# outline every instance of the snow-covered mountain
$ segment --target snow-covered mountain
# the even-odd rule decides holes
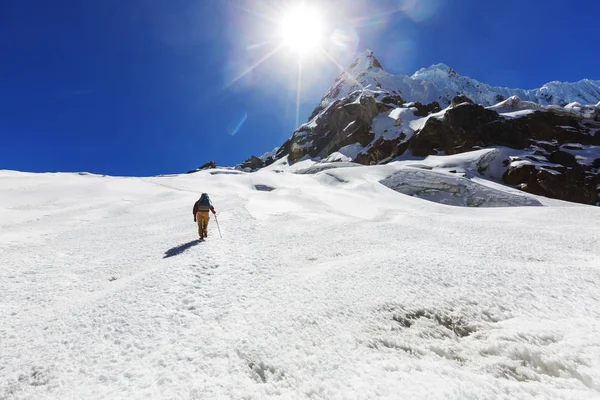
[[[600,392],[600,245],[600,209],[530,195],[483,179],[462,177],[462,172],[480,166],[499,168],[487,150],[372,166],[307,160],[290,165],[282,159],[253,174],[214,168],[187,175],[140,178],[109,177],[86,174],[31,174],[0,170],[0,400],[41,399],[243,399],[254,400],[281,399],[597,399]],[[217,211],[222,240],[214,218],[210,221],[208,240],[199,243],[191,208],[203,190],[210,194]],[[479,208],[451,207],[440,202]]]
[[[261,158],[254,157],[242,164],[242,168],[257,169],[285,157],[292,163],[307,157],[324,161],[349,161],[367,165],[381,164],[404,158],[449,155],[487,148],[500,149],[495,154],[502,157],[503,170],[492,173],[483,169],[470,172],[476,176],[484,176],[529,192],[555,198],[588,204],[600,204],[600,81],[583,80],[576,83],[551,82],[538,89],[528,90],[493,87],[460,75],[450,67],[439,64],[417,71],[413,76],[393,75],[385,71],[372,52],[368,51],[359,56],[333,83],[311,115],[277,151],[269,153]]]
[[[443,106],[447,106],[456,95],[464,95],[476,103],[488,106],[495,104],[509,97],[516,96],[525,101],[531,101],[541,105],[558,105],[562,106],[575,102],[583,104],[597,104],[600,100],[600,81],[585,79],[575,83],[550,82],[539,88],[530,90],[495,87],[482,83],[474,79],[460,75],[452,68],[444,64],[437,64],[426,68],[422,68],[411,76],[403,75],[394,75],[386,72],[380,62],[370,50],[366,50],[343,72],[339,75],[334,84],[327,92],[323,98],[320,106],[325,106],[330,103],[345,97],[356,90],[369,90],[375,93],[382,91],[392,94],[401,96],[405,101],[418,102],[425,104],[436,101]]]

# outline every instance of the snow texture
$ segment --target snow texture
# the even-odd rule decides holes
[[[600,209],[526,195],[468,173],[476,165],[492,169],[503,149],[493,149],[445,158],[437,157],[370,167],[304,160],[290,167],[285,158],[254,174],[218,169],[187,175],[144,178],[107,177],[90,174],[34,174],[0,170],[0,399],[439,399],[598,399],[600,395]],[[389,187],[417,186],[414,176],[436,189],[458,188],[468,195],[443,198],[461,200],[483,196],[494,205],[543,204],[536,207],[456,207],[401,194]],[[211,219],[208,240],[198,243],[190,209],[202,191],[211,195],[224,239],[219,238],[215,219]],[[309,174],[293,172],[320,165],[339,165]]]

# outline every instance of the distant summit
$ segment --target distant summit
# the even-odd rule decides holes
[[[461,75],[451,67],[443,63],[435,64],[429,67],[420,69],[411,76],[403,75],[394,75],[385,71],[381,63],[376,57],[371,50],[365,50],[339,75],[332,86],[326,93],[323,100],[327,103],[346,96],[351,92],[357,89],[369,89],[373,91],[384,91],[401,95],[407,101],[417,101],[425,104],[436,101],[442,105],[448,105],[455,96],[461,94],[468,97],[478,104],[488,106],[498,103],[500,98],[504,99],[514,96],[526,101],[532,101],[542,105],[558,105],[562,106],[574,102],[585,104],[597,104],[600,100],[600,81],[586,79],[573,83],[567,83],[554,81],[546,84],[540,88],[527,90],[517,88],[513,89],[488,85],[471,78]]]
[[[375,69],[379,69],[383,70],[383,67],[380,62],[375,56],[371,50],[368,49],[363,52],[359,54],[355,60],[345,71],[371,71]]]
[[[422,68],[410,77],[416,79],[423,79],[433,74],[440,73],[444,73],[447,75],[456,74],[456,71],[454,69],[443,63],[439,63],[431,66],[427,68]]]

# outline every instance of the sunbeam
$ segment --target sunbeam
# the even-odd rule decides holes
[[[401,13],[404,11],[400,9],[391,9],[393,10],[386,11],[373,16],[367,16],[363,17],[355,18],[349,21],[348,21],[351,26],[356,27],[362,27],[376,25],[382,22],[385,18],[395,14]]]
[[[233,4],[232,6],[237,9],[242,11],[248,14],[262,19],[270,23],[277,24],[278,20],[274,18],[270,17],[258,12],[242,6]]]
[[[338,68],[343,72],[356,84],[362,89],[365,89],[363,85],[351,74],[341,65],[328,53],[323,49],[321,47],[321,52]]]
[[[250,51],[251,50],[255,50],[263,47],[273,43],[273,41],[271,40],[268,40],[252,44],[247,46],[246,49],[246,50]]]
[[[298,127],[299,125],[300,102],[301,87],[302,79],[302,58],[300,57],[298,61],[298,74],[297,83],[296,104],[296,115],[295,126]]]
[[[276,53],[282,48],[282,44],[264,56],[255,63],[240,74],[233,79],[232,81],[225,85],[225,89],[229,87],[249,73],[271,57]]]

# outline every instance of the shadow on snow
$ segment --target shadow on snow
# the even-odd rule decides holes
[[[166,251],[164,257],[162,258],[167,258],[175,256],[180,254],[186,251],[190,248],[195,246],[200,243],[201,243],[201,240],[197,239],[187,243],[174,247]]]

